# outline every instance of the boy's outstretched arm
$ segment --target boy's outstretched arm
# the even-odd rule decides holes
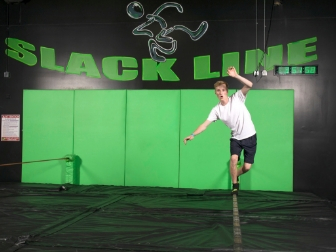
[[[194,132],[183,140],[184,144],[186,144],[188,140],[192,140],[194,137],[195,136],[199,134],[204,131],[211,122],[212,121],[207,120],[199,126]]]
[[[227,71],[228,75],[239,80],[244,85],[241,90],[244,95],[246,96],[247,92],[252,88],[253,84],[252,82],[245,78],[241,76],[237,73],[235,68],[232,66],[230,67],[229,67]]]

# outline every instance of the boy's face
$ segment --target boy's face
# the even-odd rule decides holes
[[[220,101],[227,97],[228,92],[227,94],[227,92],[226,85],[222,84],[224,85],[221,85],[217,87],[216,86],[215,93],[217,97]]]

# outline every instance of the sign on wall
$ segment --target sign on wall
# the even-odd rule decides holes
[[[6,115],[1,115],[1,141],[20,141],[20,115],[18,114],[4,114]]]

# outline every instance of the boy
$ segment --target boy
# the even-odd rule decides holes
[[[249,112],[246,107],[245,104],[246,95],[251,88],[253,83],[245,78],[237,74],[235,68],[231,66],[227,71],[228,75],[239,80],[243,85],[242,89],[230,96],[228,96],[228,84],[223,81],[217,81],[214,85],[216,95],[219,100],[219,102],[211,111],[206,121],[199,126],[192,134],[184,139],[184,143],[186,144],[188,140],[192,140],[197,135],[204,131],[210,123],[215,121],[220,120],[229,127],[231,131],[230,146],[230,151],[231,155],[230,162],[230,171],[231,179],[233,184],[232,193],[238,195],[239,187],[239,181],[238,177],[244,173],[248,172],[254,162],[254,158],[256,151],[257,140],[256,131]],[[237,165],[242,150],[244,150],[244,164],[237,170]]]

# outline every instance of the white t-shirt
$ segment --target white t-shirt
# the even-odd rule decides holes
[[[252,121],[251,116],[245,105],[245,100],[246,98],[240,89],[232,95],[228,97],[229,99],[228,103],[224,106],[220,104],[216,105],[211,111],[207,119],[207,120],[211,121],[215,121],[220,120],[231,129],[231,134],[233,138],[240,140],[253,136],[256,132],[254,125]]]

